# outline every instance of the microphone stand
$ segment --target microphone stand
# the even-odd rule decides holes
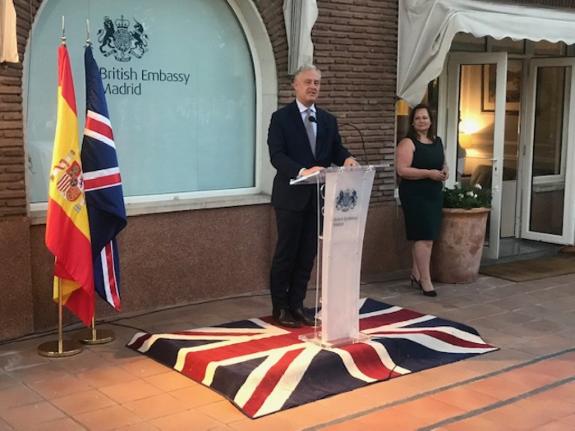
[[[348,126],[352,128],[356,131],[358,132],[361,141],[365,165],[369,165],[365,144],[365,141],[362,133],[360,128],[351,123],[342,123],[341,126]]]

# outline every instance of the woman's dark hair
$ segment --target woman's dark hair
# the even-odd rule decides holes
[[[414,118],[417,111],[423,109],[427,110],[430,120],[431,126],[427,132],[427,137],[431,140],[435,139],[432,132],[432,127],[434,123],[434,120],[430,109],[428,105],[421,103],[423,104],[419,104],[412,109],[409,115],[409,127],[407,137],[413,140],[418,138],[418,135],[416,131],[413,126]]]

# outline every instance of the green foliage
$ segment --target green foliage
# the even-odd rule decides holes
[[[460,208],[464,209],[481,208],[489,208],[491,204],[491,195],[490,190],[484,189],[478,184],[474,186],[466,185],[460,185],[456,183],[453,189],[447,188],[443,189],[444,202],[442,207],[447,208]]]

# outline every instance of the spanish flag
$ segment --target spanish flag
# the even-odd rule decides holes
[[[67,308],[83,321],[86,326],[90,325],[94,314],[94,286],[89,223],[84,191],[83,176],[79,147],[77,114],[73,81],[67,48],[63,43],[58,49],[58,88],[57,121],[50,177],[45,243],[55,258],[54,283],[54,299],[58,300],[58,286],[62,289],[63,301]]]

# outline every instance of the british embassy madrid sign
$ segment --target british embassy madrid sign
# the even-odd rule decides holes
[[[133,24],[122,15],[119,19],[113,20],[107,15],[103,20],[103,27],[98,30],[98,36],[99,52],[105,57],[113,57],[117,62],[117,66],[100,67],[100,72],[104,85],[105,93],[112,95],[130,95],[141,96],[145,90],[145,86],[151,83],[158,84],[174,84],[188,86],[191,74],[186,72],[171,71],[160,68],[156,69],[144,67],[138,67],[134,64],[145,56],[149,49],[148,37],[143,24],[133,17]],[[133,59],[134,65],[127,66]]]

